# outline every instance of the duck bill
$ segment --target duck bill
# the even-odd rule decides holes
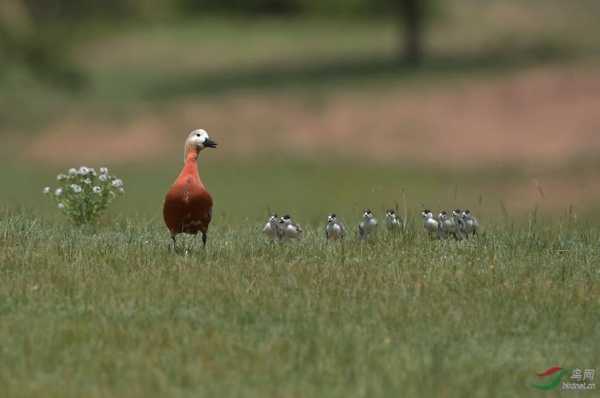
[[[210,139],[206,139],[204,143],[204,146],[210,148],[217,148],[217,143],[211,139],[209,138]]]

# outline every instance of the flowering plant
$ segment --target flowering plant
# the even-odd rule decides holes
[[[76,224],[87,224],[96,221],[99,216],[117,196],[124,193],[124,186],[123,181],[115,176],[111,175],[106,167],[100,168],[98,173],[92,168],[82,166],[78,169],[72,168],[65,173],[58,174],[57,179],[58,185],[55,189],[48,186],[43,189],[43,193],[51,197],[55,200],[59,209],[70,218]]]

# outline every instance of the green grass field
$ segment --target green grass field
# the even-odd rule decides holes
[[[125,217],[91,231],[19,212],[5,210],[0,217],[0,358],[0,381],[6,396],[82,397],[225,396],[409,396],[472,397],[543,396],[528,385],[535,381],[534,373],[553,365],[588,368],[597,367],[600,281],[598,270],[600,233],[596,227],[567,220],[553,224],[539,220],[518,226],[497,226],[488,220],[480,238],[462,242],[429,240],[415,224],[402,236],[381,235],[375,243],[358,243],[353,236],[342,243],[325,243],[320,225],[308,225],[305,240],[288,244],[270,244],[259,235],[260,223],[228,226],[216,219],[206,252],[188,238],[184,243],[193,249],[189,255],[168,253],[166,232],[160,222]]]
[[[84,72],[88,83],[81,92],[71,92],[37,80],[20,68],[7,65],[0,78],[0,397],[362,397],[535,397],[568,395],[534,390],[535,373],[552,366],[600,369],[600,248],[598,170],[594,121],[587,117],[597,102],[598,1],[528,0],[459,0],[433,20],[426,57],[420,71],[397,64],[398,29],[393,20],[265,19],[246,20],[211,18],[115,27],[92,26],[78,39],[69,58]],[[219,143],[218,151],[203,153],[199,163],[202,177],[216,201],[207,250],[189,236],[180,242],[192,250],[187,255],[168,252],[169,237],[161,219],[162,198],[181,168],[181,141],[190,128],[206,127]],[[125,181],[126,192],[93,227],[73,227],[41,192],[64,168],[83,165],[108,167]],[[391,206],[407,219],[407,232],[392,237],[381,231],[376,242],[360,243],[353,232],[344,242],[326,243],[323,230],[327,213],[336,212],[353,231],[364,207],[371,207],[379,218]],[[468,207],[481,219],[483,230],[479,238],[461,242],[430,240],[421,229],[419,213],[424,206],[435,210]],[[268,242],[260,233],[269,212],[291,213],[307,231],[304,240],[282,244]],[[457,139],[444,131],[420,131],[418,122],[436,115],[427,109],[447,109],[446,118],[471,116],[462,101],[479,115],[460,126],[471,132]],[[496,157],[480,163],[445,161],[443,149],[468,159],[475,150],[496,146],[507,153],[525,144],[536,155],[529,159]],[[514,117],[528,123],[521,137],[507,133],[506,140],[487,141],[477,134]],[[553,129],[549,157],[540,126]],[[153,149],[145,157],[126,150],[128,146]],[[428,157],[429,146],[440,141],[450,144]],[[406,106],[408,110],[395,128],[385,129]],[[588,146],[568,146],[571,132]],[[386,142],[397,156],[382,156]],[[529,126],[539,134],[526,141]],[[406,140],[421,144],[402,150]],[[337,140],[325,140],[329,134],[341,133]],[[459,140],[483,143],[472,147]]]
[[[201,172],[217,203],[206,252],[197,240],[186,237],[179,242],[192,251],[187,255],[168,252],[169,237],[159,215],[164,193],[180,164],[112,169],[126,181],[126,192],[96,227],[72,227],[41,193],[41,187],[52,182],[53,175],[37,170],[6,168],[4,178],[13,188],[0,215],[0,311],[0,381],[9,397],[298,396],[480,396],[543,396],[529,386],[536,381],[534,373],[552,366],[594,368],[598,356],[600,275],[598,271],[600,231],[581,213],[531,211],[502,213],[500,199],[489,187],[501,182],[518,184],[527,178],[515,171],[469,173],[325,160],[213,161],[208,152],[200,162]],[[480,215],[484,230],[479,238],[462,242],[430,240],[421,229],[418,214],[421,204],[432,208],[469,206]],[[359,243],[353,233],[363,206],[371,206],[380,217],[385,207],[398,206],[400,214],[408,213],[407,232],[396,237],[381,233],[374,243]],[[302,241],[274,245],[259,234],[269,209],[296,215],[308,232]],[[338,212],[353,232],[344,243],[326,243],[323,234],[324,218],[328,212]]]

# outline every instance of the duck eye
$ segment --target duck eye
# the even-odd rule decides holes
[[[198,137],[200,137],[200,134],[198,133],[195,135]]]

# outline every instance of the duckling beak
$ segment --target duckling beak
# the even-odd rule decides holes
[[[203,146],[210,148],[215,148],[217,147],[217,143],[211,139],[209,138],[207,138],[204,142]]]

